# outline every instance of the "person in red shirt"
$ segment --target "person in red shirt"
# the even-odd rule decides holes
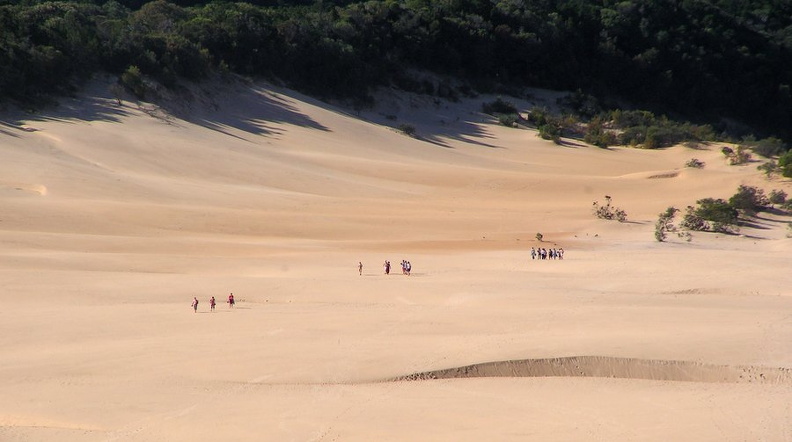
[[[234,296],[233,293],[231,293],[228,298],[228,301],[229,307],[233,308],[235,304]]]

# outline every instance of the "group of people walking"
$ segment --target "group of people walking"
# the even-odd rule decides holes
[[[235,305],[235,301],[233,293],[230,293],[228,297],[227,302],[229,304],[229,308],[233,308]],[[216,307],[216,300],[214,296],[209,299],[210,311],[214,311]],[[197,313],[199,301],[195,296],[191,305],[195,313]]]
[[[532,260],[539,259],[543,260],[548,259],[563,259],[564,255],[564,251],[563,248],[553,248],[549,249],[543,248],[536,248],[532,247],[530,252]]]
[[[410,262],[406,260],[402,260],[401,264],[402,270],[402,274],[410,276],[411,272],[412,267]],[[391,265],[390,260],[385,260],[383,266],[383,270],[386,275],[390,275]],[[363,270],[363,266],[362,262],[358,262],[358,267],[359,275],[363,276],[362,275]]]
[[[401,265],[402,270],[402,274],[410,276],[411,271],[411,263],[406,260],[402,260]],[[390,274],[391,264],[389,260],[386,260],[383,265],[384,274],[388,275]],[[360,264],[361,268],[362,270],[362,264]]]

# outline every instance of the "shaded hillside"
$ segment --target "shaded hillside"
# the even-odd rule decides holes
[[[436,2],[425,0],[352,2],[348,1],[262,1],[250,3],[135,1],[114,2],[8,2],[0,8],[0,96],[26,102],[48,94],[68,92],[79,80],[97,71],[138,73],[155,77],[173,88],[182,79],[200,79],[217,70],[286,81],[291,86],[319,97],[345,97],[367,102],[370,88],[391,83],[401,88],[449,97],[466,92],[446,85],[423,82],[408,75],[409,68],[423,69],[465,80],[472,89],[483,91],[512,90],[525,86],[582,91],[600,97],[617,98],[648,109],[685,115],[688,119],[715,123],[726,129],[725,117],[751,124],[759,135],[777,135],[789,140],[792,117],[792,6],[787,2],[757,1],[737,2],[725,0],[705,2],[657,1],[468,1]]]

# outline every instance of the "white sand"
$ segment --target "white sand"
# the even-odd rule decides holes
[[[126,101],[117,106],[105,83],[98,82],[79,97],[38,115],[4,114],[0,126],[0,282],[3,304],[0,319],[0,441],[433,441],[792,440],[792,239],[785,238],[790,217],[764,213],[738,236],[696,233],[690,244],[672,236],[666,244],[654,241],[654,221],[667,206],[684,207],[703,197],[728,198],[742,184],[792,192],[790,180],[766,180],[755,165],[727,166],[718,144],[699,151],[680,146],[664,150],[600,149],[571,140],[563,147],[539,139],[534,132],[500,127],[478,111],[489,96],[438,105],[417,97],[391,96],[377,109],[357,115],[269,85],[228,85],[175,107],[175,114]],[[411,374],[500,361],[517,361],[492,377],[392,381]],[[628,213],[629,223],[597,220],[590,205],[606,195]],[[537,247],[564,247],[564,261],[530,261],[529,249]],[[412,124],[421,139],[407,137],[385,125]],[[569,357],[560,371],[535,360]],[[411,260],[413,275],[400,275],[400,260]],[[707,163],[701,170],[683,168],[692,157]],[[231,291],[238,301],[233,311],[224,302]],[[390,276],[381,271],[386,258],[394,265]],[[218,298],[217,312],[209,312],[209,296]],[[194,295],[201,301],[196,315],[189,306]]]

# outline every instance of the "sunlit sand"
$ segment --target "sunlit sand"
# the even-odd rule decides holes
[[[453,103],[384,92],[378,108],[356,112],[266,84],[226,83],[193,90],[192,100],[175,97],[166,107],[115,100],[107,82],[97,81],[79,96],[38,114],[4,113],[0,127],[0,283],[4,303],[0,315],[0,441],[489,441],[740,440],[789,441],[792,436],[792,239],[786,237],[790,216],[764,212],[736,235],[694,233],[691,243],[674,236],[659,244],[653,237],[656,216],[670,206],[682,209],[705,197],[728,199],[741,184],[792,192],[790,180],[766,179],[754,164],[729,166],[716,143],[696,150],[681,146],[660,150],[592,147],[573,139],[558,145],[539,139],[533,130],[505,128],[480,111],[488,95]],[[591,207],[607,195],[629,215],[626,223],[596,219]],[[531,260],[530,247],[564,248],[564,260]],[[517,106],[552,105],[554,97],[537,92],[532,100],[513,100]],[[702,170],[683,167],[693,157],[706,163]],[[411,261],[411,276],[401,275],[400,261]],[[415,138],[401,133],[400,124],[415,128]],[[389,275],[382,273],[385,259],[394,264]],[[225,302],[230,292],[237,298],[233,309]],[[208,310],[211,296],[217,298],[216,312]],[[194,296],[201,302],[195,314],[190,306]]]

